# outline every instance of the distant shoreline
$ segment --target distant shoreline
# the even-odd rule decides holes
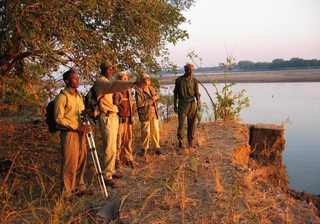
[[[285,70],[277,71],[268,71],[244,72],[238,73],[234,72],[226,76],[227,83],[235,82],[236,83],[261,83],[294,82],[320,82],[320,69],[314,69],[310,70],[306,69],[307,70],[291,70],[283,71]],[[209,83],[213,81],[220,83],[226,82],[223,74],[213,74],[207,73],[209,74],[203,74],[194,76],[201,82],[204,83]],[[158,77],[160,83],[165,85],[168,84],[174,84],[175,80],[179,75],[175,76],[168,76]]]

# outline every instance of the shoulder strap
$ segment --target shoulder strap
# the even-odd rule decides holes
[[[154,95],[155,89],[154,91],[153,87],[149,86],[149,91],[152,98]]]
[[[127,96],[124,96],[122,93],[122,91],[120,91],[116,94],[119,94],[119,100],[118,105],[122,105],[121,104],[123,100],[123,98],[130,97],[128,95],[128,91],[126,89],[126,94]]]
[[[96,91],[94,85],[90,88],[92,88],[92,92],[97,100],[98,103],[101,99],[102,99],[105,94],[101,94],[101,95],[99,98]]]
[[[65,94],[65,90],[61,90],[59,94],[65,95],[66,96],[66,100],[65,109],[67,107],[68,103],[68,97],[66,93]]]

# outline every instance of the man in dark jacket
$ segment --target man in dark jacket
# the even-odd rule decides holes
[[[188,124],[187,134],[188,142],[190,147],[194,148],[194,137],[196,125],[196,121],[197,109],[200,105],[200,97],[198,84],[198,80],[193,76],[194,68],[194,64],[186,64],[184,67],[185,71],[184,75],[177,78],[175,83],[174,96],[174,111],[178,113],[178,118],[179,122],[177,135],[179,143],[179,147],[182,148],[184,147],[184,138],[183,129],[185,120],[187,119],[187,126]],[[176,105],[178,100],[178,106]]]

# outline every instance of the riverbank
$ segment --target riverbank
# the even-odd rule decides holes
[[[107,202],[102,198],[96,178],[91,158],[89,156],[86,177],[86,181],[90,190],[94,194],[74,199],[71,204],[60,201],[58,197],[59,187],[59,177],[61,157],[58,134],[48,134],[46,127],[41,121],[27,121],[20,119],[0,119],[0,150],[2,159],[8,159],[14,162],[14,166],[6,176],[2,175],[0,183],[1,190],[0,194],[1,204],[0,216],[6,223],[19,222],[41,222],[50,223],[93,222],[102,223],[101,210],[107,204],[113,203],[112,207],[120,207],[115,218],[125,223],[320,223],[318,211],[313,203],[298,199],[287,191],[284,186],[275,186],[272,179],[268,178],[270,171],[268,167],[253,166],[249,157],[250,149],[248,142],[249,130],[248,125],[235,123],[205,123],[200,125],[196,131],[197,150],[179,150],[176,146],[176,121],[161,124],[161,142],[163,154],[158,156],[151,153],[145,158],[135,156],[138,165],[135,169],[123,168],[124,177],[120,189],[108,189],[110,196]],[[139,133],[136,126],[134,148],[139,149]],[[101,147],[101,141],[97,140],[97,146]],[[122,204],[117,205],[120,200]]]
[[[227,82],[244,83],[261,83],[284,82],[320,82],[320,69],[312,69],[308,70],[292,70],[270,71],[243,72],[232,73],[226,76]],[[204,83],[208,83],[214,81],[219,82],[217,83],[225,82],[225,78],[223,74],[197,74],[196,77],[200,82]],[[177,76],[164,76],[159,78],[161,84],[173,84]]]

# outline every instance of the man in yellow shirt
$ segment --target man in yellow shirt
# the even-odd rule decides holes
[[[113,74],[115,66],[110,62],[100,64],[101,76],[95,81],[94,86],[97,96],[99,100],[99,105],[100,113],[98,117],[99,126],[103,142],[103,156],[104,164],[103,171],[106,184],[113,187],[117,187],[117,183],[113,178],[122,178],[122,174],[120,171],[116,172],[115,167],[116,156],[117,148],[117,137],[119,125],[118,108],[113,101],[113,93],[134,87],[135,83],[130,81],[110,80]]]
[[[69,70],[63,74],[63,79],[67,87],[56,97],[55,101],[54,112],[55,120],[57,124],[57,128],[61,130],[60,134],[62,153],[62,189],[63,187],[62,197],[67,200],[71,199],[73,193],[83,193],[86,189],[84,179],[84,174],[87,158],[87,152],[85,135],[84,133],[90,130],[89,126],[82,125],[80,115],[84,107],[83,101],[81,96],[77,90],[79,86],[79,77],[74,70]],[[76,180],[77,172],[79,175],[78,184],[76,184]]]

